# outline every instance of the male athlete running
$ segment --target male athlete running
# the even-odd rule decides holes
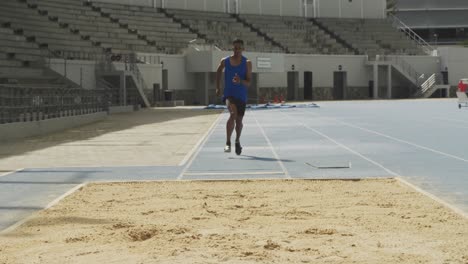
[[[218,66],[216,78],[216,94],[220,96],[220,82],[222,72],[224,68],[224,91],[223,100],[226,104],[230,113],[230,116],[226,125],[226,145],[224,149],[225,152],[231,152],[231,136],[235,127],[236,132],[235,149],[236,154],[240,156],[242,149],[240,142],[240,138],[243,126],[243,122],[242,122],[245,111],[247,100],[247,88],[250,86],[252,73],[252,62],[242,55],[244,48],[244,42],[239,39],[233,40],[233,55],[223,58]]]

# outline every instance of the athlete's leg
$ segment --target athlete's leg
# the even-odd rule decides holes
[[[239,142],[243,127],[243,116],[239,116],[239,114],[236,119],[236,124],[235,128],[236,132],[236,142]]]
[[[238,118],[237,109],[236,105],[229,99],[226,100],[228,109],[230,113],[230,116],[227,122],[226,127],[226,144],[230,144],[232,134],[234,130],[235,126],[236,119]]]
[[[240,142],[240,138],[242,133],[243,125],[243,119],[245,112],[245,107],[246,107],[245,103],[239,102],[238,103],[237,107],[238,113],[236,120],[236,133],[235,150],[237,155],[240,155],[242,152],[242,148]]]

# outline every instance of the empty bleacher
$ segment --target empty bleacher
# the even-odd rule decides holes
[[[395,54],[393,55],[424,55],[423,50],[418,47],[416,43],[408,39],[405,34],[395,29],[389,21],[382,19],[348,19],[326,18],[316,19],[316,22],[333,32],[353,47],[358,50],[360,54],[366,54],[373,58],[376,55]]]
[[[154,8],[76,0],[1,0],[0,5],[0,22],[8,26],[18,35],[22,35],[30,42],[36,43],[41,48],[46,48],[51,51],[77,52],[98,54],[104,51],[119,53],[141,52],[150,53],[181,53],[188,45],[189,41],[197,38],[197,43],[213,44],[225,50],[230,50],[232,38],[243,38],[249,51],[298,53],[303,54],[353,54],[356,50],[360,54],[367,54],[371,56],[378,54],[392,54],[423,55],[423,51],[402,33],[395,29],[389,21],[381,19],[351,19],[323,18],[312,20],[299,17],[291,17],[243,14],[238,17],[224,13],[172,9],[162,10]],[[3,51],[2,60],[9,56]],[[18,61],[10,60],[10,64],[18,64]],[[1,41],[8,41],[6,34]]]
[[[118,23],[100,13],[99,10],[95,10],[86,2],[79,0],[26,0],[31,5],[37,6],[40,13],[46,14],[47,16],[61,26],[78,35],[81,39],[86,40],[94,46],[103,48],[107,51],[119,53],[130,53],[135,51],[146,52],[158,52],[157,47],[151,45],[146,41],[139,38],[137,34],[122,26]]]
[[[292,17],[261,15],[241,15],[240,18],[244,20],[253,27],[264,33],[275,41],[279,43],[286,48],[289,53],[312,54],[349,54],[353,53],[322,30],[312,22],[300,17]]]
[[[0,21],[9,24],[11,28],[25,36],[28,39],[37,43],[39,47],[43,47],[53,52],[60,51],[80,53],[79,52],[95,53],[102,52],[102,48],[93,46],[91,42],[86,40],[83,40],[80,35],[72,33],[69,28],[63,27],[46,14],[39,11],[35,5],[28,5],[27,3],[14,0],[4,0],[0,2],[1,9],[0,14]]]
[[[0,124],[15,122],[31,121],[58,116],[51,113],[52,109],[51,103],[53,100],[58,101],[57,97],[75,86],[61,76],[47,69],[45,66],[43,50],[41,50],[35,42],[28,41],[26,37],[16,32],[11,28],[9,23],[1,23],[0,32]]]
[[[33,83],[37,86],[42,86],[47,85],[49,80],[44,77],[43,64],[43,55],[37,44],[26,39],[23,35],[15,33],[14,29],[11,28],[9,23],[3,23],[0,27],[0,80],[0,86],[4,85],[8,85],[11,87],[21,87]]]
[[[27,66],[34,62],[41,60],[42,58],[41,52],[36,44],[32,42],[27,41],[25,37],[21,35],[15,34],[14,29],[12,29],[8,23],[3,23],[0,27],[0,45],[2,48],[0,51],[0,75],[8,70],[15,69],[21,67]]]
[[[16,34],[11,28],[5,27],[0,27],[0,46],[3,48],[0,52],[0,87],[6,86],[20,88],[61,88],[72,87],[71,83],[67,82],[58,74],[54,74],[46,69],[43,51],[38,47],[36,43],[28,41],[24,36]]]
[[[249,51],[268,52],[284,52],[280,47],[274,45],[269,41],[260,36],[249,28],[238,21],[229,14],[223,13],[196,11],[171,9],[166,11],[176,19],[196,30],[205,40],[208,44],[213,44],[224,50],[230,50],[232,47],[232,40],[235,38],[239,38],[243,39]]]
[[[197,34],[191,32],[180,24],[175,22],[157,9],[153,8],[104,3],[95,2],[91,4],[102,13],[117,21],[121,25],[125,25],[129,29],[135,31],[139,35],[151,42],[154,43],[160,52],[169,53],[179,53],[188,46],[189,41],[197,38]]]

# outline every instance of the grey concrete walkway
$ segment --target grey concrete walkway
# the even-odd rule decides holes
[[[186,160],[189,153],[208,130],[220,111],[191,110],[182,108],[175,109],[167,108],[155,108],[137,112],[112,115],[104,121],[41,137],[28,138],[24,140],[2,144],[0,151],[0,170],[9,171],[23,168],[85,167],[116,166],[155,166],[178,165]]]

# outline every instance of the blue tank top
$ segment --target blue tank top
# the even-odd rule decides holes
[[[241,80],[245,80],[247,73],[247,59],[242,55],[241,63],[237,66],[232,66],[230,62],[230,55],[224,59],[225,65],[225,71],[224,78],[225,82],[224,91],[224,95],[223,99],[226,99],[228,97],[233,97],[243,101],[243,102],[247,102],[247,87],[242,84],[234,84],[232,81],[236,73],[240,78]]]

